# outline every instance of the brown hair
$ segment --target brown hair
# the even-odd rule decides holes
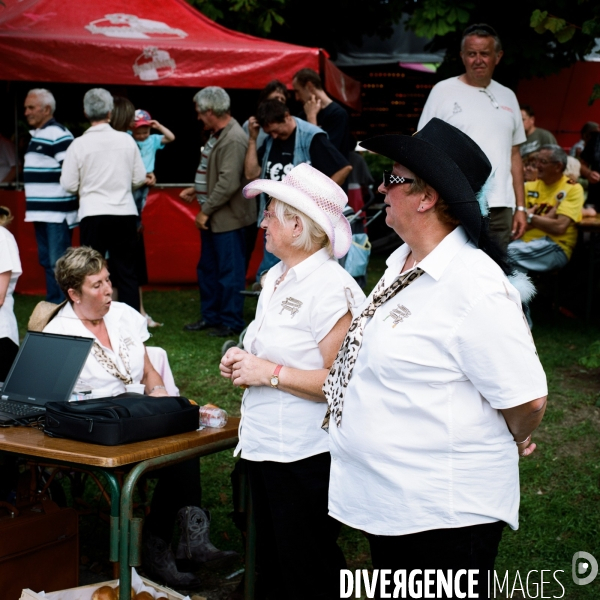
[[[89,275],[94,275],[100,272],[106,265],[106,261],[102,255],[91,247],[83,246],[68,248],[62,257],[56,262],[55,271],[55,275],[57,282],[67,299],[71,302],[68,292],[70,288],[80,293],[85,279]]]
[[[114,102],[114,106],[111,112],[111,127],[117,131],[126,132],[130,129],[130,125],[134,118],[135,112],[135,108],[132,102],[127,98],[119,96],[113,98]]]
[[[293,79],[295,79],[302,88],[306,87],[307,83],[311,82],[318,91],[323,89],[322,81],[318,73],[312,69],[309,68],[305,68],[300,70],[294,75]]]
[[[452,215],[450,206],[446,202],[440,195],[434,209],[440,222],[446,224],[454,225],[456,226],[460,224],[460,220]],[[414,194],[424,192],[429,185],[427,182],[415,174],[414,176],[414,180],[410,185],[409,190],[409,194]]]

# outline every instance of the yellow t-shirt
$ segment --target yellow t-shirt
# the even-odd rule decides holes
[[[577,230],[575,223],[581,222],[584,199],[583,187],[577,183],[572,185],[564,175],[559,181],[552,185],[546,185],[540,180],[525,183],[525,199],[527,208],[535,207],[535,214],[543,216],[550,211],[553,207],[557,206],[556,214],[568,216],[572,221],[563,235],[552,235],[536,228],[532,228],[525,233],[522,239],[525,243],[543,237],[548,237],[562,248],[569,259],[577,240]]]

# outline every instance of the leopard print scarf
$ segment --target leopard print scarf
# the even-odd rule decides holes
[[[369,319],[372,318],[378,308],[417,279],[425,272],[421,268],[416,268],[398,276],[389,287],[385,288],[385,277],[381,279],[374,290],[371,302],[362,312],[354,318],[352,322],[336,358],[324,383],[323,390],[328,403],[328,409],[322,425],[323,430],[328,430],[331,415],[339,428],[341,424],[344,396],[356,362],[357,356],[361,346],[365,327]]]
[[[125,375],[121,372],[115,362],[106,352],[96,340],[94,342],[92,348],[92,354],[103,368],[111,375],[117,378],[126,385],[133,383],[127,344],[121,336],[119,339],[119,348],[118,353],[124,364],[126,371]]]

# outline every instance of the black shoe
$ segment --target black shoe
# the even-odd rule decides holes
[[[221,325],[221,326],[216,327],[211,331],[209,333],[210,336],[215,337],[239,337],[240,331],[234,331],[231,327]]]
[[[221,327],[218,325],[214,325],[209,323],[204,320],[200,320],[195,322],[184,325],[183,329],[186,331],[199,331]]]

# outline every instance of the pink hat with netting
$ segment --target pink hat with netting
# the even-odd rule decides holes
[[[266,179],[257,179],[244,187],[243,191],[245,198],[251,198],[263,193],[292,206],[306,215],[319,225],[326,233],[333,247],[333,253],[336,258],[340,258],[346,255],[352,242],[352,234],[350,224],[342,213],[348,201],[346,194],[333,180],[307,163],[302,163],[294,167],[280,182]]]

